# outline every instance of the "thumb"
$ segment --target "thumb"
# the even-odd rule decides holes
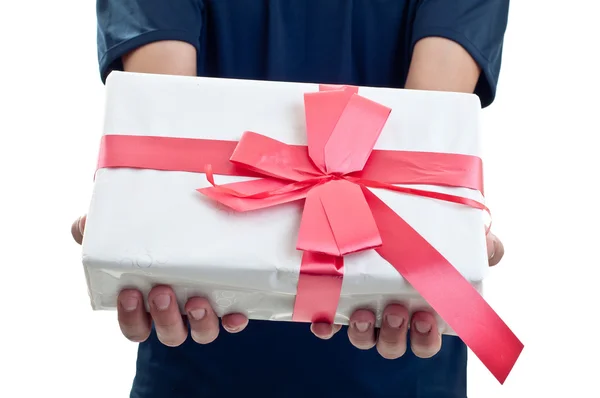
[[[489,233],[486,239],[488,255],[489,265],[494,266],[498,264],[504,255],[504,246],[498,237],[491,233]]]
[[[72,235],[74,239],[78,244],[82,244],[83,235],[86,221],[86,217],[85,215],[80,217],[72,224],[71,231]]]

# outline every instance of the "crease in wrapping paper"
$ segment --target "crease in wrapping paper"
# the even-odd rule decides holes
[[[372,150],[391,110],[356,94],[354,88],[305,94],[308,147],[287,145],[256,133],[246,132],[239,142],[212,140],[133,136],[104,136],[98,167],[127,167],[198,172],[205,172],[213,187],[200,189],[201,193],[238,211],[248,211],[306,198],[298,239],[297,248],[304,251],[293,319],[300,321],[332,320],[340,294],[343,271],[343,255],[373,248],[401,274],[457,333],[498,379],[503,383],[523,348],[522,344],[479,294],[444,257],[398,215],[366,188],[380,188],[452,202],[489,211],[482,203],[457,196],[397,186],[392,184],[425,184],[476,189],[483,194],[481,160],[475,156],[434,153]],[[262,179],[217,186],[212,173],[228,175],[257,177]],[[352,134],[353,139],[348,141],[346,134]]]

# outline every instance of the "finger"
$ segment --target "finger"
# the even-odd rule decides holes
[[[414,354],[418,357],[425,358],[429,358],[438,353],[441,347],[441,336],[438,329],[437,322],[434,316],[427,312],[415,312],[412,317],[410,332],[411,348]]]
[[[348,336],[351,343],[356,347],[360,349],[366,350],[374,347],[376,342],[375,335],[375,316],[371,311],[365,310],[357,310],[351,315],[348,330]]]
[[[222,316],[222,323],[223,327],[227,332],[232,333],[236,333],[240,332],[244,330],[248,324],[248,319],[245,315],[241,314],[230,314]]]
[[[136,290],[128,289],[120,292],[118,296],[118,304],[117,309],[119,326],[124,336],[128,339],[134,342],[140,342],[144,341],[149,337],[151,330],[151,324],[149,315],[146,311],[143,304],[143,298],[140,292]]]
[[[85,215],[76,220],[72,225],[71,232],[74,239],[78,244],[81,244],[83,239],[83,232],[85,227],[86,217]]]
[[[341,325],[325,323],[312,323],[311,326],[311,332],[320,339],[327,340],[334,336],[341,329]]]
[[[396,304],[391,304],[386,307],[384,311],[382,325],[380,329],[377,344],[377,349],[381,356],[387,359],[396,359],[402,356],[406,352],[407,344],[407,335],[409,315],[408,311],[404,306]]]
[[[183,321],[183,319],[178,307],[175,295],[171,288],[166,286],[157,286],[150,291],[148,298],[150,305],[150,312],[155,325],[156,332],[159,339],[163,344],[172,347],[181,345],[187,339],[187,328]]]
[[[212,309],[210,304],[207,299],[196,297],[188,300],[185,307],[191,330],[191,336],[193,340],[200,344],[207,344],[213,342],[218,337],[219,331],[219,322],[218,318]]]
[[[502,258],[504,254],[504,247],[501,241],[496,236],[491,233],[490,232],[486,238],[489,265],[494,266],[498,264]]]

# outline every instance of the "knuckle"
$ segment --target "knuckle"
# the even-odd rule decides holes
[[[216,330],[212,329],[204,331],[192,330],[191,332],[191,336],[194,341],[199,344],[207,344],[211,343],[217,339],[219,332],[218,327]]]
[[[133,342],[142,342],[149,338],[150,332],[150,328],[145,326],[143,322],[124,322],[119,322],[120,329],[123,335],[129,340]]]
[[[439,352],[441,347],[438,345],[426,345],[414,344],[410,346],[412,351],[417,357],[421,358],[426,359],[430,358],[434,356]]]
[[[203,335],[210,334],[215,334],[219,332],[219,328],[218,323],[211,320],[205,320],[201,321],[191,322],[191,332],[198,335],[205,334]]]
[[[171,319],[164,319],[154,320],[155,327],[158,339],[166,346],[174,347],[183,344],[187,337],[186,329],[183,325],[181,317],[168,317]]]
[[[376,343],[374,338],[373,337],[369,337],[359,336],[349,335],[349,339],[352,344],[357,348],[362,350],[366,350],[370,349],[374,347]]]
[[[357,348],[361,350],[368,350],[372,349],[375,345],[375,343],[373,342],[352,342],[353,345]]]
[[[434,352],[430,350],[426,350],[418,349],[413,348],[412,350],[415,356],[416,356],[423,359],[427,359],[432,357],[438,352]]]
[[[163,334],[157,331],[157,336],[160,342],[164,345],[170,347],[175,347],[179,346],[185,342],[186,338],[185,334],[181,333],[173,334]]]
[[[177,314],[165,314],[166,316],[153,316],[154,323],[157,329],[161,329],[162,333],[165,334],[169,333],[182,327],[183,323],[183,319],[181,315]]]
[[[401,347],[403,342],[397,334],[391,335],[381,333],[378,339],[378,343],[385,346],[386,347]]]
[[[139,332],[123,331],[123,335],[130,341],[132,342],[139,343],[143,342],[148,339],[150,333],[148,332]]]
[[[406,346],[387,346],[384,344],[378,344],[377,349],[378,353],[385,359],[391,359],[389,360],[397,359],[401,357],[405,354],[406,350]]]
[[[378,338],[377,345],[377,349],[379,353],[383,358],[388,359],[396,359],[404,355],[406,351],[407,347],[406,338],[406,333],[400,330],[396,331],[390,330],[382,330]]]

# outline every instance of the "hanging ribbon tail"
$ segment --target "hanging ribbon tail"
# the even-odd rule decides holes
[[[407,223],[367,188],[363,188],[364,195],[371,209],[384,243],[376,251],[386,260],[414,287],[436,312],[440,315],[499,381],[502,385],[522,351],[524,346],[514,334],[482,297],[448,260],[447,260]]]
[[[375,248],[381,246],[381,238],[375,222],[360,186],[344,180],[335,180],[316,187],[309,192],[307,196],[299,230],[297,249],[307,251],[328,254],[332,256],[339,256]]]
[[[318,253],[304,252],[302,258],[295,302],[293,311],[292,320],[296,322],[326,323],[333,324],[338,305],[342,287],[343,267],[343,257],[332,256]]]
[[[307,148],[302,146],[292,146],[262,135],[248,131],[243,134],[230,159],[231,162],[267,176],[294,181],[300,181],[310,177],[308,176],[323,175],[313,164],[308,156]]]
[[[280,180],[264,179],[257,179],[259,180],[246,181],[220,185],[216,185],[212,187],[202,188],[197,189],[197,191],[217,202],[239,212],[251,211],[271,207],[305,198],[311,187],[296,187],[288,182]]]

